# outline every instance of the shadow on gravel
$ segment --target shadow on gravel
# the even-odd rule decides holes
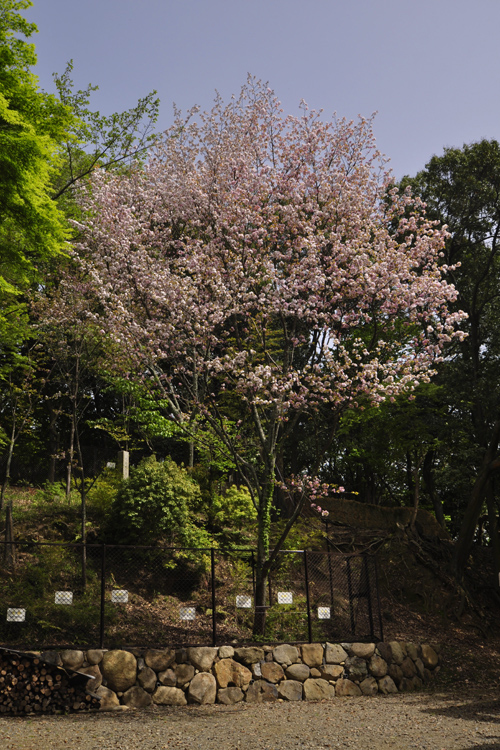
[[[438,708],[435,707],[431,708],[423,709],[424,713],[458,719],[478,722],[482,721],[490,723],[500,723],[500,699],[496,700],[476,700],[468,702],[460,702],[455,705],[449,705]],[[500,737],[498,747],[500,748]]]

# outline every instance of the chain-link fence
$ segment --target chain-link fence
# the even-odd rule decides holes
[[[381,640],[383,635],[378,598],[375,557],[366,555],[342,555],[329,552],[282,551],[278,554],[269,576],[267,591],[265,635],[253,635],[256,570],[255,557],[251,551],[224,552],[214,549],[191,549],[105,545],[17,542],[6,549],[5,560],[0,565],[0,646],[37,649],[78,645],[112,648],[128,646],[182,646],[224,643],[242,644],[252,642]]]

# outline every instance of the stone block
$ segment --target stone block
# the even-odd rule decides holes
[[[245,696],[244,692],[238,687],[233,686],[228,688],[219,689],[217,693],[217,702],[227,705],[232,705],[239,702],[243,700]]]
[[[304,682],[303,687],[305,700],[310,701],[314,701],[328,699],[333,699],[335,696],[335,687],[327,681],[320,678],[316,679],[310,678]]]
[[[116,692],[124,692],[136,683],[137,671],[137,664],[136,659],[130,652],[121,650],[111,650],[104,653],[100,668],[103,677],[106,681],[107,687]]]
[[[140,669],[137,675],[137,681],[140,687],[150,693],[154,691],[157,681],[157,676],[153,669],[146,667],[142,668],[144,669]]]
[[[86,652],[86,660],[89,665],[94,665],[98,664],[102,661],[104,650],[98,649],[91,649]]]
[[[407,655],[414,661],[416,661],[419,656],[418,649],[416,645],[414,643],[408,642],[406,645]]]
[[[158,673],[164,671],[173,665],[175,661],[176,654],[174,649],[150,649],[145,652],[144,659],[146,665]]]
[[[142,708],[151,705],[152,701],[151,695],[139,686],[133,686],[124,693],[121,701],[126,705],[132,708]]]
[[[358,685],[363,695],[370,696],[375,695],[378,691],[378,685],[377,681],[374,676],[369,676]]]
[[[362,658],[368,659],[374,654],[375,650],[375,643],[353,643],[351,646],[349,651],[351,655]]]
[[[389,665],[388,674],[393,680],[398,686],[404,676],[402,670],[400,666],[394,663]]]
[[[153,703],[160,705],[169,705],[180,706],[187,705],[187,701],[183,690],[176,687],[159,686],[152,695]]]
[[[338,644],[326,643],[325,652],[325,662],[329,664],[342,664],[348,658],[348,654],[344,648]]]
[[[368,673],[367,662],[362,658],[354,656],[346,658],[344,668],[347,676],[351,681],[360,682],[367,677]]]
[[[421,649],[421,657],[424,667],[431,670],[437,667],[439,662],[439,658],[435,650],[428,644],[422,644]]]
[[[177,676],[175,670],[170,668],[164,671],[163,671],[158,674],[158,679],[161,684],[165,686],[175,687],[177,683]]]
[[[378,681],[379,691],[384,694],[397,693],[398,689],[395,684],[392,678],[388,674]]]
[[[281,681],[284,677],[284,672],[282,666],[273,662],[265,662],[261,664],[261,670],[262,678],[268,682],[277,683]]]
[[[177,679],[177,687],[182,687],[192,680],[195,674],[195,668],[191,664],[185,663],[175,664],[175,671]]]
[[[188,654],[189,660],[193,666],[203,672],[209,672],[211,669],[218,652],[218,649],[214,647],[196,647],[188,649]]]
[[[344,667],[340,665],[336,664],[326,664],[319,668],[320,675],[319,676],[328,681],[335,681],[342,677],[344,673]],[[311,677],[312,675],[313,670],[311,670]]]
[[[231,658],[222,659],[214,665],[214,672],[219,688],[226,688],[230,686],[242,687],[249,684],[252,679],[252,673],[249,669]]]
[[[293,680],[284,680],[278,687],[278,697],[288,701],[301,701],[303,694],[303,686],[301,682]]]
[[[69,649],[60,652],[60,656],[64,667],[74,670],[79,670],[83,665],[85,658],[83,651],[79,650]]]
[[[388,670],[388,666],[385,660],[380,656],[374,654],[370,659],[368,665],[369,672],[375,677],[379,678],[383,677],[387,674]]]
[[[257,662],[264,661],[265,657],[265,653],[263,648],[255,647],[243,647],[235,649],[234,658],[245,665],[250,666]]]
[[[215,702],[217,691],[217,686],[215,677],[211,674],[207,672],[200,672],[194,676],[190,683],[188,690],[188,694],[190,701],[203,705],[216,703]]]
[[[307,665],[298,663],[289,666],[286,670],[286,674],[287,678],[301,682],[303,682],[310,677],[310,669]]]
[[[411,678],[416,675],[417,671],[416,667],[413,661],[409,657],[405,657],[405,658],[401,664],[401,669],[403,673],[404,677]]]
[[[321,666],[323,662],[323,658],[324,650],[322,645],[318,643],[313,643],[311,644],[303,644],[301,647],[301,656],[304,663],[310,667],[317,667]]]
[[[396,641],[388,642],[391,649],[393,661],[400,666],[404,659],[406,654],[403,651],[402,644]]]
[[[299,652],[297,648],[293,646],[286,644],[275,647],[272,653],[274,661],[285,667],[298,662],[299,660]]]
[[[339,697],[354,697],[362,695],[361,687],[350,679],[341,679],[337,681],[335,687],[336,695]]]
[[[120,705],[119,700],[115,692],[101,685],[95,692],[100,700],[100,710],[104,711],[111,710]]]

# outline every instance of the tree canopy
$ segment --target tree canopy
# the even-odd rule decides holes
[[[68,137],[73,121],[73,112],[55,97],[40,91],[37,80],[30,70],[36,61],[34,46],[18,36],[29,38],[36,30],[36,26],[27,22],[19,12],[31,6],[30,0],[1,0],[0,5],[0,303],[0,341],[16,341],[23,324],[20,295],[36,277],[39,262],[64,251],[67,238],[64,218],[51,197],[51,183],[58,161],[58,144],[63,137]]]
[[[419,201],[389,185],[389,176],[380,174],[380,157],[374,146],[370,120],[326,122],[316,113],[305,110],[300,118],[282,116],[278,101],[268,88],[250,78],[239,98],[226,105],[218,98],[210,114],[179,116],[148,164],[127,175],[98,171],[82,200],[81,237],[76,249],[86,283],[93,284],[96,302],[91,318],[133,357],[140,377],[150,382],[166,411],[194,441],[213,433],[235,463],[254,500],[259,520],[260,589],[273,558],[269,554],[269,527],[276,483],[289,486],[302,497],[306,483],[314,496],[318,466],[312,467],[309,480],[277,475],[276,456],[292,433],[298,417],[325,404],[334,413],[366,402],[377,403],[413,389],[421,380],[427,380],[445,344],[455,338],[462,313],[448,310],[456,298],[455,289],[444,280],[438,261],[445,234],[425,218]],[[300,509],[302,498],[288,524],[278,549]]]

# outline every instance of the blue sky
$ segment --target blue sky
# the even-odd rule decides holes
[[[443,146],[459,146],[484,138],[500,138],[500,4],[498,0],[317,0],[93,0],[34,0],[34,7],[24,14],[40,28],[34,39],[38,56],[37,70],[42,89],[53,91],[52,72],[63,72],[67,60],[74,59],[74,81],[80,89],[93,82],[101,88],[93,100],[95,108],[106,114],[133,106],[138,98],[155,88],[161,100],[159,128],[164,129],[171,123],[173,101],[184,111],[195,104],[209,109],[216,89],[226,98],[239,91],[249,73],[270,83],[287,112],[296,113],[302,98],[313,108],[351,118],[378,112],[374,127],[378,146],[390,159],[396,178],[419,171],[434,153],[442,153]]]

